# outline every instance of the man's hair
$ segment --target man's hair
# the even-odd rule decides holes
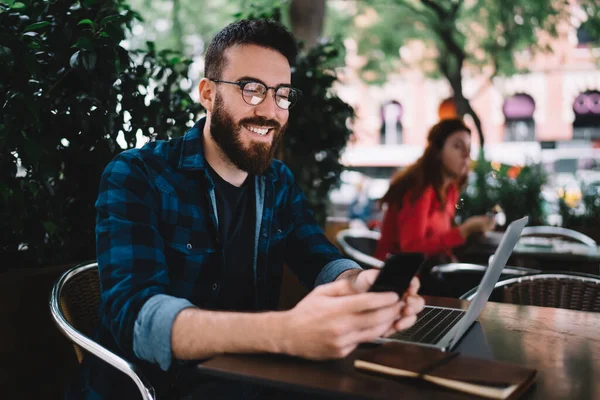
[[[205,56],[205,77],[212,79],[220,79],[227,62],[224,52],[229,48],[236,45],[255,45],[274,50],[285,56],[291,66],[293,65],[298,51],[295,39],[291,33],[281,24],[272,20],[263,19],[259,20],[240,20],[227,26],[222,30],[213,38],[208,47]]]

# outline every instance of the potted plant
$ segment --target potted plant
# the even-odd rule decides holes
[[[6,379],[15,385],[16,393],[6,392],[4,396],[29,398],[58,397],[68,364],[64,359],[70,346],[62,341],[49,316],[47,301],[52,283],[71,264],[95,258],[94,207],[101,173],[110,160],[123,149],[135,146],[138,134],[162,138],[182,135],[201,109],[179,85],[186,76],[190,62],[169,51],[158,52],[150,42],[143,51],[128,51],[122,44],[131,22],[139,16],[121,0],[62,0],[56,1],[4,0],[0,5],[0,173],[0,252],[2,272],[0,310],[10,329],[2,329],[0,343],[12,376]]]

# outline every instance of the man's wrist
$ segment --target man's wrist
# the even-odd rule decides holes
[[[287,329],[290,320],[293,316],[290,309],[286,311],[280,311],[267,313],[270,337],[270,342],[264,350],[270,353],[281,354],[289,354],[289,334],[288,336],[289,329]]]

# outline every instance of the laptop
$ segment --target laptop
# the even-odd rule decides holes
[[[508,226],[490,263],[478,287],[477,292],[467,310],[432,306],[427,306],[418,314],[416,323],[408,329],[385,338],[377,339],[378,344],[392,341],[405,342],[419,345],[438,348],[444,351],[454,350],[463,337],[479,316],[490,296],[514,248],[520,237],[522,231],[528,221],[528,216],[514,221]]]

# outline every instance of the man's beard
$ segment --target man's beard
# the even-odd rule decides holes
[[[228,113],[224,110],[222,98],[217,94],[215,100],[215,105],[211,116],[210,131],[211,135],[216,143],[231,162],[239,169],[254,175],[260,175],[265,172],[270,165],[277,151],[287,124],[282,126],[276,121],[258,117],[241,119],[237,125]],[[266,126],[272,127],[272,132],[273,138],[271,143],[251,142],[246,149],[241,138],[243,125]]]

